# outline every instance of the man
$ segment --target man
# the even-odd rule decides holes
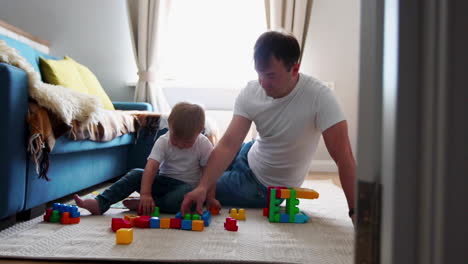
[[[202,212],[202,205],[206,200],[207,206],[221,207],[219,202],[224,205],[261,208],[266,206],[268,186],[278,186],[297,187],[301,186],[308,172],[311,159],[316,150],[320,137],[323,136],[327,148],[338,167],[340,178],[348,204],[350,217],[354,212],[354,193],[356,166],[349,141],[346,120],[331,90],[312,77],[299,73],[299,64],[300,48],[297,40],[291,35],[274,31],[270,31],[262,34],[256,42],[254,49],[255,68],[258,74],[258,81],[249,82],[236,99],[233,118],[227,130],[213,151],[198,185],[192,192],[186,194],[181,209],[182,213],[188,213],[195,203],[197,212]],[[260,136],[255,141],[242,145],[253,120]]]

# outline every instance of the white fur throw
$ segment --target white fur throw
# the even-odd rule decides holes
[[[25,71],[27,74],[29,82],[29,96],[35,100],[36,100],[39,105],[49,110],[55,114],[66,124],[71,125],[73,119],[84,123],[96,121],[99,111],[102,107],[100,100],[97,97],[78,92],[61,86],[49,84],[42,82],[40,76],[28,62],[19,54],[17,50],[7,45],[5,41],[0,40],[0,61],[17,67]]]

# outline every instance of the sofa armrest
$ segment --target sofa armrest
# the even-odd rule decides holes
[[[26,183],[27,153],[27,143],[28,128],[26,122],[26,117],[28,106],[28,80],[26,72],[18,68],[8,64],[0,63],[0,119],[2,123],[2,129],[0,129],[0,137],[2,140],[2,147],[0,150],[0,167],[2,171],[0,174],[0,219],[10,216],[24,209]]]
[[[113,102],[112,102],[114,106],[117,110],[136,110],[149,111],[153,111],[153,108],[151,104],[142,102],[121,102],[115,101]]]

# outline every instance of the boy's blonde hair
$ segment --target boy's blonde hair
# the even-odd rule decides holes
[[[205,124],[205,115],[204,111],[202,107],[198,105],[185,102],[180,102],[173,107],[168,119],[169,127],[175,137],[179,139],[189,139],[193,137],[197,134],[203,131]]]

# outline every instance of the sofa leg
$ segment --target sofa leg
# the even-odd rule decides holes
[[[46,205],[47,204],[43,204],[41,205],[40,205],[28,210],[26,210],[17,214],[16,219],[18,221],[26,221],[34,218],[44,214],[45,213]]]
[[[0,220],[0,231],[14,225],[16,222],[16,215],[13,215]]]

